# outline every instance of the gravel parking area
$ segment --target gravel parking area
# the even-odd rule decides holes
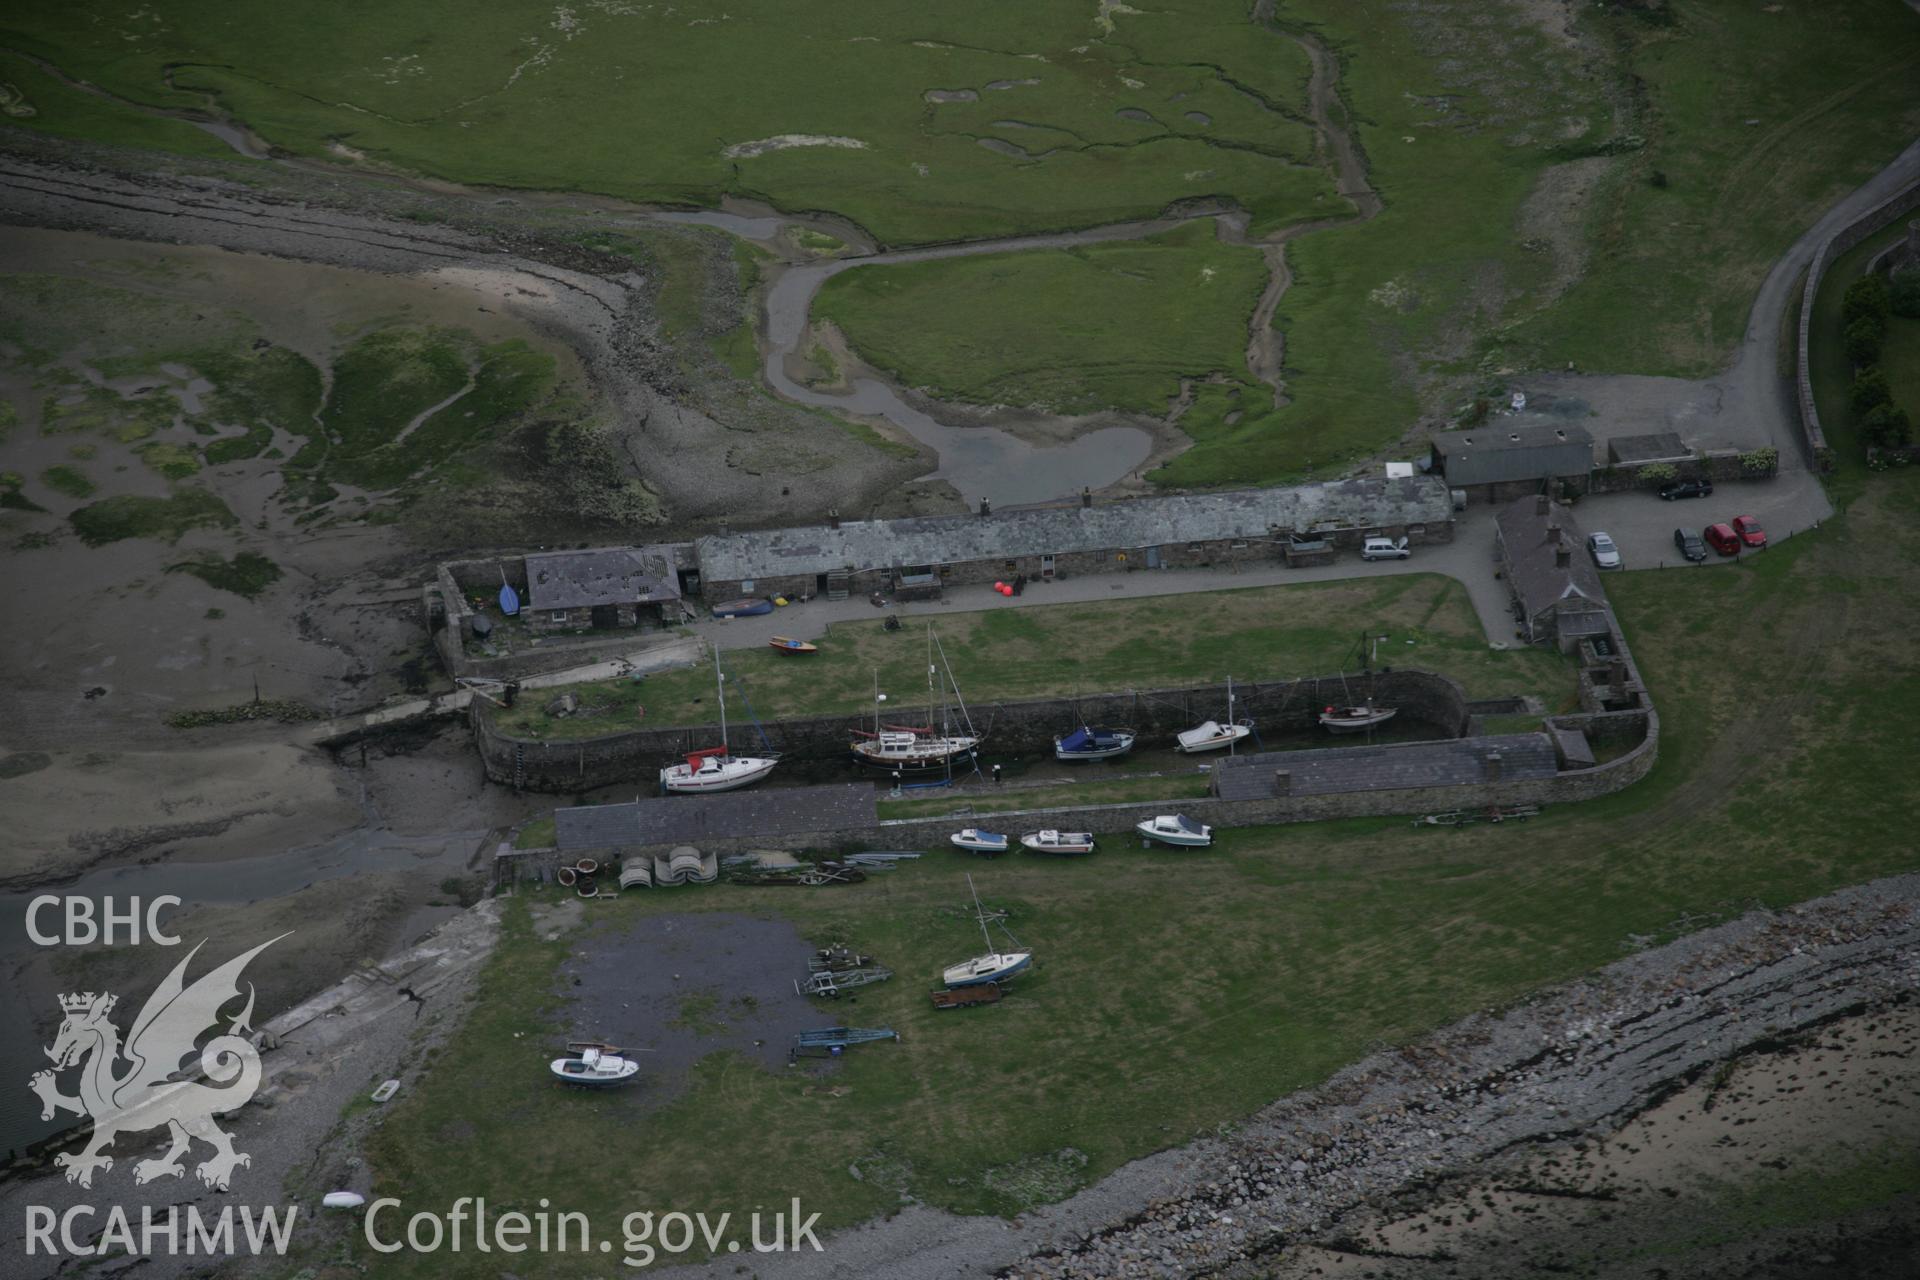
[[[1688,563],[1672,541],[1674,529],[1684,527],[1697,532],[1711,523],[1729,522],[1738,515],[1754,515],[1768,532],[1770,544],[1780,545],[1796,534],[1813,529],[1833,512],[1816,478],[1806,471],[1793,471],[1766,483],[1721,484],[1709,498],[1664,501],[1650,491],[1584,498],[1575,509],[1575,517],[1584,533],[1604,531],[1612,535],[1620,550],[1626,571],[1707,567],[1736,562],[1711,551],[1702,566]]]

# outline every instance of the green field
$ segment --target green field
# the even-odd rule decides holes
[[[1180,425],[1197,444],[1152,477],[1169,485],[1259,484],[1363,458],[1422,414],[1448,411],[1447,390],[1507,369],[1562,368],[1703,376],[1718,370],[1743,332],[1753,292],[1776,256],[1837,197],[1870,175],[1920,129],[1920,17],[1892,0],[1813,6],[1759,6],[1677,0],[1660,19],[1627,11],[1577,10],[1578,47],[1522,20],[1474,23],[1480,0],[1404,6],[1294,2],[1281,6],[1281,21],[1318,33],[1341,57],[1342,91],[1385,210],[1374,220],[1312,232],[1287,248],[1295,279],[1274,320],[1285,336],[1286,406],[1233,386],[1202,386]],[[823,305],[861,352],[911,385],[928,385],[969,401],[1118,406],[1161,414],[1185,375],[1220,370],[1245,383],[1244,335],[1222,323],[1176,349],[1155,319],[1190,300],[1179,269],[1142,274],[1128,306],[1110,306],[1102,278],[1059,250],[994,260],[990,276],[969,260],[862,269],[835,278]],[[975,351],[997,334],[978,303],[990,298],[1024,341],[1007,343],[997,368]]]
[[[1822,530],[1710,574],[1629,573],[1608,583],[1663,720],[1660,762],[1647,780],[1604,800],[1553,810],[1530,824],[1423,832],[1395,818],[1231,831],[1208,853],[1114,851],[1074,863],[1008,857],[985,865],[944,853],[844,892],[748,891],[726,886],[625,897],[593,909],[611,924],[682,911],[779,911],[817,943],[845,940],[891,964],[902,977],[861,996],[857,1022],[898,1027],[905,1041],[857,1050],[831,1080],[772,1073],[728,1056],[708,1059],[686,1093],[645,1117],[645,1143],[601,1143],[607,1112],[542,1085],[555,966],[592,932],[542,940],[526,915],[538,892],[507,905],[507,931],[464,1028],[371,1140],[377,1189],[428,1205],[482,1193],[508,1203],[536,1188],[598,1218],[640,1203],[661,1209],[784,1204],[795,1187],[836,1226],[893,1210],[902,1193],[958,1211],[1011,1214],[1095,1180],[1130,1158],[1206,1135],[1366,1054],[1758,904],[1782,905],[1920,864],[1910,840],[1910,740],[1920,709],[1920,668],[1909,639],[1920,619],[1920,496],[1893,476],[1860,476],[1858,497]],[[933,971],[969,948],[962,870],[972,870],[989,906],[1005,907],[1042,966],[1000,1007],[936,1016],[922,994]],[[382,1262],[395,1275],[430,1274],[435,1259]],[[1745,619],[1739,646],[1712,642],[1727,618]],[[591,1274],[593,1265],[549,1257],[553,1274]],[[584,1169],[567,1154],[588,1148],[597,1158]]]
[[[1453,676],[1476,697],[1538,693],[1558,712],[1575,697],[1572,664],[1539,649],[1493,651],[1460,583],[1450,578],[1424,574],[1127,600],[942,615],[932,622],[963,695],[978,709],[1005,700],[1226,680],[1273,681],[1354,670],[1358,628],[1391,635],[1392,665],[1418,667]],[[892,633],[876,621],[834,624],[813,657],[793,658],[762,647],[727,652],[731,723],[744,735],[744,699],[761,720],[810,715],[871,713],[875,680],[895,707],[925,706],[927,695],[926,631],[914,624]],[[633,727],[713,723],[713,683],[711,669],[698,667],[633,679],[569,686],[586,713],[556,719],[545,714],[547,698],[529,692],[509,710],[490,712],[503,732],[553,740],[596,736]],[[1204,631],[1191,626],[1196,609],[1203,607],[1211,623]]]
[[[1140,217],[1181,198],[1229,192],[1269,224],[1299,217],[1326,188],[1300,108],[1305,60],[1289,43],[1247,32],[1242,6],[1215,0],[1179,0],[1102,24],[1097,7],[1074,0],[986,0],[955,11],[899,0],[836,8],[745,0],[711,16],[660,6],[510,0],[477,8],[432,0],[351,13],[315,0],[276,6],[271,21],[236,22],[231,7],[204,0],[167,0],[109,17],[42,0],[27,0],[0,19],[0,41],[140,103],[200,110],[210,98],[277,146],[307,156],[338,156],[334,143],[382,164],[463,181],[709,205],[728,194],[766,197],[789,209],[834,208],[893,242],[1002,234]],[[24,126],[154,145],[173,146],[174,126],[21,85],[44,96]],[[760,151],[751,145],[786,136],[845,141]],[[973,102],[929,102],[929,91],[972,91]],[[181,149],[205,150],[205,135],[180,126]],[[982,138],[1047,156],[1043,160],[984,148]],[[1120,111],[1150,112],[1152,122],[1123,118]]]
[[[847,271],[828,280],[815,303],[814,316],[837,324],[864,358],[899,378],[945,399],[1036,407],[1068,415],[1117,408],[1161,416],[1184,378],[1223,374],[1253,403],[1272,394],[1246,372],[1247,319],[1268,279],[1259,251],[1218,242],[1211,222],[1198,222],[1148,240],[1050,252],[996,255]]]

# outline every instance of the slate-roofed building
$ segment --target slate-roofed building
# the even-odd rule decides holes
[[[678,620],[681,596],[671,557],[659,548],[608,548],[589,550],[536,553],[525,555],[526,599],[523,606],[528,624],[535,631],[552,632],[599,628],[627,628]]]
[[[1673,463],[1690,462],[1694,459],[1694,453],[1677,433],[1669,431],[1612,437],[1607,443],[1608,460],[1614,464],[1642,465],[1661,462]]]
[[[1038,580],[1087,572],[1211,565],[1280,560],[1289,533],[1314,531],[1341,545],[1356,545],[1367,535],[1407,536],[1414,545],[1451,541],[1453,512],[1446,485],[1430,476],[1346,480],[1288,488],[1130,499],[1111,502],[993,511],[984,504],[980,514],[873,521],[838,521],[819,526],[709,535],[695,540],[703,594],[709,601],[744,596],[889,592],[1027,576]]]
[[[1433,469],[1444,475],[1448,486],[1465,491],[1469,498],[1495,503],[1543,491],[1543,487],[1557,482],[1572,482],[1584,492],[1593,467],[1593,437],[1587,428],[1550,415],[1522,414],[1500,416],[1472,429],[1436,433],[1431,442]]]
[[[1612,629],[1599,571],[1583,546],[1584,537],[1569,509],[1539,494],[1509,503],[1496,517],[1496,555],[1502,575],[1508,586],[1522,638],[1529,643],[1554,642],[1564,651],[1572,650],[1583,637],[1605,635]]]
[[[1540,732],[1361,747],[1345,747],[1262,753],[1231,758],[1215,765],[1212,777],[1214,794],[1225,800],[1258,800],[1367,791],[1398,791],[1551,778],[1560,770],[1554,742]]]

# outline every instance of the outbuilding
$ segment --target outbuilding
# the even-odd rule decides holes
[[[550,632],[641,627],[679,621],[681,595],[669,556],[650,548],[608,548],[531,554],[524,557],[527,594],[525,613],[529,627],[536,632]]]
[[[1555,484],[1567,484],[1584,494],[1593,468],[1593,436],[1586,428],[1556,416],[1523,413],[1504,415],[1472,429],[1443,432],[1432,437],[1432,468],[1444,476],[1448,485],[1467,494],[1469,499],[1497,503],[1549,490]]]

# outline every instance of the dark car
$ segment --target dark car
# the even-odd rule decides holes
[[[1711,496],[1714,491],[1710,480],[1701,479],[1677,481],[1662,487],[1658,492],[1663,501]]]
[[[1675,545],[1686,560],[1693,562],[1701,562],[1707,558],[1707,546],[1699,533],[1683,528],[1674,530],[1673,538]]]
[[[1740,549],[1740,540],[1729,524],[1718,523],[1708,526],[1703,532],[1704,541],[1715,551],[1722,556],[1738,556]]]
[[[1741,515],[1732,520],[1732,529],[1747,547],[1759,549],[1767,546],[1767,536],[1758,519],[1750,515]]]

